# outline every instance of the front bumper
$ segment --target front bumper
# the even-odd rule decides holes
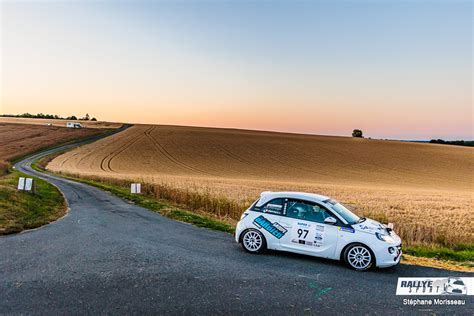
[[[391,245],[388,245],[381,250],[380,252],[377,256],[377,267],[383,268],[384,267],[388,267],[397,265],[400,262],[402,254],[402,248],[401,244],[399,244],[395,246]],[[389,248],[393,248],[395,252],[391,253],[389,252]]]

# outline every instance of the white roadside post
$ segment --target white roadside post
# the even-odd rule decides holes
[[[20,190],[24,190],[25,186],[25,180],[27,180],[23,177],[19,177],[18,185],[17,189]]]
[[[34,186],[34,180],[31,178],[26,178],[25,183],[25,191],[30,191],[34,194],[35,193]]]
[[[139,183],[132,183],[131,186],[131,193],[134,194],[140,194],[141,192],[141,184]]]
[[[27,191],[32,191],[32,193],[35,193],[35,186],[34,179],[32,178],[19,177],[18,186],[18,190]]]

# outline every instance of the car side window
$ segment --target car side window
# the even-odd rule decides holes
[[[325,218],[332,216],[327,210],[320,206],[314,203],[304,201],[296,200],[289,200],[287,206],[287,217],[303,220],[311,221],[313,222],[324,223]]]
[[[283,215],[284,213],[285,203],[285,199],[281,198],[277,198],[270,201],[264,205],[260,207],[259,211],[265,213],[273,214],[278,215]]]

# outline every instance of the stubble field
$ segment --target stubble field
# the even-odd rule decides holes
[[[61,143],[98,134],[103,132],[103,130],[86,128],[87,129],[72,129],[64,127],[37,125],[4,123],[0,122],[0,161],[8,161],[32,152]]]
[[[58,156],[49,163],[48,169],[94,179],[107,179],[118,182],[139,181],[145,184],[144,189],[147,193],[185,205],[197,212],[204,212],[233,223],[237,220],[248,203],[256,199],[261,191],[272,190],[289,190],[313,192],[330,196],[350,206],[360,215],[371,217],[384,222],[393,222],[407,245],[426,245],[445,246],[453,248],[474,243],[474,235],[471,225],[474,221],[472,193],[472,179],[474,168],[473,149],[466,147],[361,139],[225,129],[148,125],[137,125],[120,133]]]

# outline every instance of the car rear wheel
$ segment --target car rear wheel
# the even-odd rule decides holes
[[[373,256],[370,250],[365,245],[361,244],[355,244],[346,248],[344,254],[344,258],[347,265],[352,268],[359,271],[366,271],[372,266],[373,262]]]
[[[266,243],[265,238],[262,233],[256,230],[252,229],[245,231],[242,237],[242,245],[244,249],[245,250],[250,253],[262,253],[266,248]]]

